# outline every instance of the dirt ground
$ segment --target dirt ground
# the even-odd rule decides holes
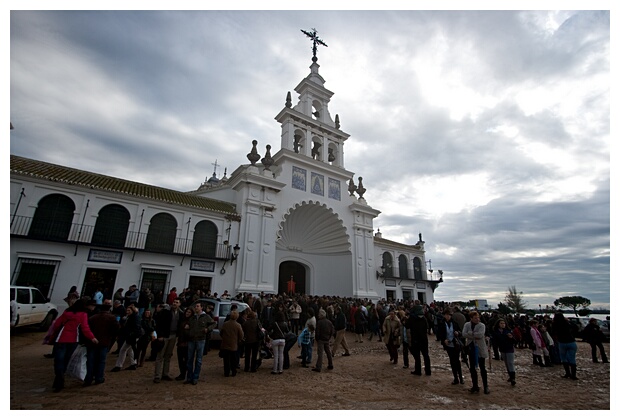
[[[517,350],[517,386],[511,387],[502,361],[493,360],[489,380],[491,394],[470,395],[468,389],[471,385],[469,375],[465,373],[465,385],[451,385],[452,377],[447,356],[432,335],[429,340],[432,376],[412,376],[409,369],[404,369],[401,354],[397,365],[390,363],[388,354],[383,344],[375,340],[356,344],[354,334],[346,334],[352,357],[335,356],[333,369],[318,373],[300,367],[297,346],[291,350],[292,367],[281,375],[270,375],[272,360],[266,360],[256,374],[240,372],[236,377],[224,377],[222,361],[214,350],[204,357],[199,385],[184,385],[181,381],[153,383],[153,362],[145,362],[145,366],[134,371],[110,372],[117,355],[109,355],[105,384],[83,388],[79,380],[67,378],[66,389],[59,393],[53,393],[51,387],[53,380],[53,361],[42,356],[52,348],[41,344],[44,334],[34,330],[26,329],[11,333],[10,368],[10,410],[153,410],[176,409],[235,410],[517,410],[610,410],[610,364],[595,364],[591,362],[589,344],[578,342],[578,381],[560,378],[564,369],[560,366],[545,368],[533,366],[530,350]],[[176,354],[173,358],[171,374],[177,376]],[[610,356],[610,343],[605,343],[606,352]]]

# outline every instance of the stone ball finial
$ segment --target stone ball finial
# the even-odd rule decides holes
[[[349,180],[348,189],[350,196],[354,196],[354,192],[355,193],[357,189],[352,178]]]
[[[256,146],[257,146],[258,142],[257,140],[253,140],[252,143],[252,147],[251,151],[247,155],[248,160],[250,161],[252,166],[255,166],[256,162],[260,159],[260,155],[258,154]]]
[[[367,191],[366,190],[363,186],[362,179],[361,175],[358,179],[359,183],[358,182],[357,192],[359,196],[360,200],[361,199],[363,198],[363,194]]]
[[[271,155],[270,151],[271,147],[270,145],[266,145],[266,152],[265,156],[261,161],[261,162],[264,166],[266,170],[269,170],[270,166],[272,166],[274,162],[274,160]]]

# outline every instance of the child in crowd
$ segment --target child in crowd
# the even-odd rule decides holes
[[[311,343],[311,335],[314,331],[314,327],[312,324],[308,324],[308,326],[302,330],[298,338],[298,346],[301,346],[302,367],[307,368],[310,363],[310,359],[311,349],[310,350]]]

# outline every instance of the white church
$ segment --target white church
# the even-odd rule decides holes
[[[350,135],[341,130],[338,114],[333,118],[328,105],[333,93],[325,87],[325,81],[319,73],[315,45],[310,72],[295,88],[297,103],[293,104],[289,91],[284,107],[274,118],[281,126],[281,148],[272,155],[270,145],[248,140],[247,162],[219,180],[215,173],[195,191],[181,192],[12,155],[10,163],[10,284],[37,286],[54,303],[62,307],[64,298],[72,285],[83,295],[92,295],[99,288],[109,297],[119,288],[126,290],[133,284],[165,297],[172,287],[198,289],[234,295],[241,292],[291,293],[377,299],[416,299],[428,303],[433,302],[433,292],[442,279],[433,277],[432,268],[427,266],[421,233],[417,244],[409,245],[385,239],[374,231],[373,221],[381,212],[366,202],[362,180],[343,165],[345,144]]]

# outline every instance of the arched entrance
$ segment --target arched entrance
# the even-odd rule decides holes
[[[294,293],[306,293],[306,267],[300,263],[295,261],[285,261],[280,264],[279,271],[278,290],[278,294],[286,293],[290,296],[292,288]],[[289,283],[292,278],[293,284]]]

